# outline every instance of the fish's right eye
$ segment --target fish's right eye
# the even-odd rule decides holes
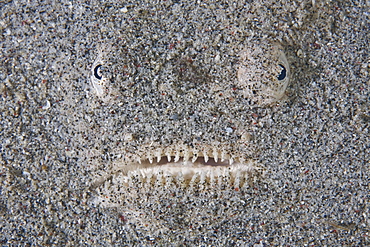
[[[103,79],[102,78],[101,69],[102,65],[100,64],[96,66],[93,71],[94,75],[95,78],[99,80]]]
[[[283,65],[279,64],[279,65],[282,69],[279,75],[278,76],[278,80],[284,80],[286,77],[287,72],[285,67]]]

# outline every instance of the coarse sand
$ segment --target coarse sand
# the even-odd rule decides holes
[[[301,0],[271,1],[134,1],[1,1],[0,6],[0,241],[2,246],[304,246],[370,246],[370,241],[370,94],[370,54],[370,1],[315,1]],[[114,207],[96,203],[97,191],[104,189],[111,198],[118,194],[113,171],[122,158],[136,152],[141,157],[139,146],[146,142],[159,148],[181,139],[187,143],[204,143],[212,139],[249,158],[264,171],[243,189],[218,187],[208,189],[203,187],[179,190],[158,185],[157,195],[142,186],[125,197],[116,197]],[[238,92],[237,74],[241,53],[246,46],[257,46],[264,41],[280,43],[290,65],[291,78],[283,100],[268,107],[248,107]],[[110,97],[98,94],[90,79],[98,58],[104,63],[95,76],[105,75]],[[248,140],[248,145],[240,146],[239,138]]]

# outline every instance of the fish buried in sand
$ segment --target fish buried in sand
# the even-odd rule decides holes
[[[251,114],[254,108],[268,107],[282,99],[290,79],[290,69],[282,47],[277,43],[250,41],[240,53],[238,64],[234,65],[234,75],[228,80],[220,82],[212,78],[197,65],[185,59],[174,59],[173,66],[168,66],[164,63],[156,76],[151,77],[152,63],[158,65],[156,61],[149,61],[147,68],[136,68],[118,64],[130,64],[129,60],[118,61],[104,58],[110,53],[102,50],[91,67],[91,84],[97,100],[114,112],[116,117],[114,121],[116,132],[111,134],[120,144],[112,148],[118,155],[97,181],[96,190],[98,195],[94,201],[105,206],[127,206],[129,202],[138,201],[150,193],[160,195],[166,191],[173,194],[178,191],[221,190],[237,190],[246,188],[254,177],[261,173],[261,168],[251,159],[256,148],[251,140],[252,123]],[[125,71],[136,76],[114,76],[102,72],[103,67],[113,71]],[[115,57],[127,58],[127,54],[117,50]],[[176,73],[176,67],[180,64],[181,73]],[[166,75],[172,68],[174,72]],[[111,69],[116,63],[116,67]]]

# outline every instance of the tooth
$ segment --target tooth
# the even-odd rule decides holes
[[[193,150],[192,153],[193,153],[192,162],[193,163],[197,160],[198,156],[198,151],[197,150]]]
[[[146,174],[144,169],[140,169],[136,171],[134,171],[136,172],[131,174],[136,174],[145,178],[147,175],[148,174]]]
[[[200,179],[199,183],[201,184],[205,183],[206,176],[205,172],[201,172],[200,175]]]
[[[171,153],[169,149],[167,149],[165,154],[167,157],[168,162],[172,161],[171,160]]]
[[[151,165],[153,163],[153,159],[152,156],[149,156],[148,159]]]
[[[221,187],[221,186],[223,182],[223,175],[221,171],[219,170],[218,169],[217,176],[217,186]]]
[[[215,175],[214,170],[210,170],[209,177],[210,175],[209,182],[211,186],[212,187],[213,187],[215,179]]]
[[[230,157],[229,162],[230,165],[234,164],[233,163],[233,158]]]
[[[193,154],[192,163],[193,163],[197,160],[198,156],[197,154]]]
[[[213,152],[214,159],[217,164],[218,158],[218,153],[216,149],[214,149]]]
[[[155,155],[157,158],[157,163],[159,163],[162,157],[161,154],[162,153],[160,149],[156,151],[158,152],[155,153]]]
[[[190,180],[189,184],[191,187],[195,184],[196,178],[197,180],[198,174],[197,173],[193,173],[195,174],[193,175],[191,180]]]
[[[225,152],[222,152],[221,155],[221,162],[224,162],[225,158]]]
[[[207,150],[205,150],[203,151],[204,157],[204,159],[206,163],[208,162],[209,158],[207,154]]]
[[[186,162],[189,160],[189,151],[186,147],[184,150],[184,154],[183,161]]]
[[[180,152],[181,151],[176,151],[176,156],[175,154],[174,162],[178,162],[180,158],[180,154],[179,156]]]

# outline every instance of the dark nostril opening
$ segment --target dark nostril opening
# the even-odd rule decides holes
[[[283,65],[279,64],[279,65],[282,69],[282,70],[279,75],[278,78],[278,80],[282,80],[286,78],[286,69]]]
[[[97,65],[94,69],[94,74],[95,78],[99,79],[100,81],[102,78],[102,77],[100,69],[102,66],[100,63],[99,65]]]

